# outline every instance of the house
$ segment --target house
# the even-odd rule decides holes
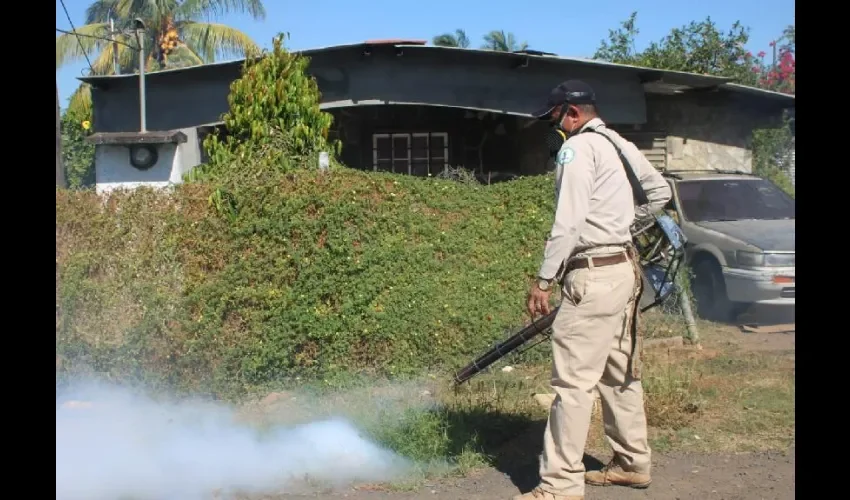
[[[595,88],[602,119],[638,145],[657,167],[669,169],[715,169],[751,171],[750,139],[753,129],[776,123],[784,109],[794,109],[794,96],[736,85],[726,78],[636,67],[530,51],[512,53],[430,46],[416,40],[382,40],[301,51],[311,58],[310,70],[322,93],[322,108],[335,115],[333,134],[343,142],[342,161],[350,167],[371,170],[386,170],[414,175],[438,174],[450,167],[464,167],[484,178],[542,173],[551,168],[544,142],[545,125],[528,117],[558,82],[573,78],[585,80]],[[142,184],[163,185],[180,181],[181,176],[205,158],[199,142],[218,125],[226,109],[230,83],[240,76],[243,60],[155,72],[144,77],[146,133],[140,132],[140,83],[138,74],[80,77],[92,86],[97,180],[99,191]]]

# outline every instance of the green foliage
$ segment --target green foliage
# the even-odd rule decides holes
[[[482,36],[483,44],[479,47],[484,50],[489,50],[503,52],[513,52],[527,49],[529,45],[525,42],[518,42],[514,34],[503,30],[493,30]],[[464,30],[456,28],[455,33],[445,33],[432,37],[432,42],[434,46],[467,48],[470,46],[470,42]]]
[[[435,46],[468,48],[470,44],[469,40],[464,30],[456,28],[455,33],[446,33],[433,37],[432,42]]]
[[[639,32],[636,23],[637,11],[631,13],[630,18],[620,23],[621,27],[616,30],[609,30],[608,41],[602,40],[593,57],[594,59],[598,59],[620,64],[637,64],[639,57],[639,53],[636,49],[635,43],[635,39]]]
[[[783,31],[781,39],[784,43],[780,46],[780,50],[787,51],[796,54],[796,46],[795,25],[788,25]]]
[[[95,150],[94,145],[87,143],[84,139],[92,133],[90,112],[79,112],[67,111],[60,117],[60,126],[62,145],[62,157],[69,189],[79,189],[93,186],[95,182],[94,156]]]
[[[635,47],[635,38],[639,31],[636,26],[637,13],[633,12],[627,20],[621,23],[621,27],[616,30],[609,30],[608,41],[602,41],[593,58],[617,63],[670,70],[729,77],[742,84],[755,85],[758,75],[752,71],[755,59],[745,46],[749,40],[749,29],[744,27],[738,22],[733,23],[731,29],[725,33],[720,31],[710,17],[700,22],[693,21],[686,25],[672,29],[668,35],[658,42],[652,42],[643,52],[638,52]]]
[[[482,49],[503,52],[512,52],[524,50],[528,48],[527,42],[518,42],[514,34],[503,30],[493,30],[483,36],[484,43],[481,47]]]
[[[273,50],[261,57],[246,60],[242,76],[230,85],[229,110],[223,117],[227,136],[209,135],[203,144],[209,156],[209,162],[198,170],[195,180],[219,177],[228,173],[241,175],[262,174],[270,169],[284,171],[294,166],[302,165],[321,151],[338,154],[341,144],[327,139],[333,116],[320,110],[320,93],[314,78],[306,74],[309,58],[288,52],[283,45],[283,34],[273,40]]]
[[[296,377],[317,379],[333,386],[348,376],[401,376],[431,369],[456,368],[524,321],[524,302],[528,281],[538,266],[542,242],[551,224],[551,175],[486,186],[461,184],[453,181],[338,169],[328,174],[315,171],[269,172],[264,178],[247,178],[223,192],[215,185],[192,183],[177,186],[172,195],[145,190],[110,194],[105,205],[92,195],[57,193],[57,349],[71,372],[85,366],[116,378],[153,377],[154,382],[225,394],[268,385],[293,383]]]
[[[790,126],[790,118],[786,116],[778,126],[774,127],[755,130],[752,137],[753,165],[753,173],[770,180],[791,196],[795,198],[795,189],[787,173],[781,162],[788,158],[794,147],[793,136]]]

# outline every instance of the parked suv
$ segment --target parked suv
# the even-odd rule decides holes
[[[703,318],[718,321],[732,321],[752,304],[795,307],[795,200],[767,179],[745,173],[710,171],[667,171],[663,174],[672,187],[673,196],[666,210],[680,225],[687,238],[685,258],[692,272],[692,290],[698,313]]]

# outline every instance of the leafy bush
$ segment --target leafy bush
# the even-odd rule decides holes
[[[320,93],[314,78],[306,73],[310,58],[288,52],[283,46],[283,34],[274,38],[272,51],[260,57],[246,59],[241,77],[230,85],[229,110],[222,118],[228,134],[223,138],[217,135],[209,135],[203,144],[210,158],[208,164],[197,170],[190,179],[221,179],[229,176],[264,175],[268,172],[286,170],[292,167],[305,165],[307,160],[314,159],[319,151],[339,153],[340,144],[336,141],[328,141],[328,133],[334,117],[320,109]]]
[[[754,131],[752,139],[753,161],[753,173],[770,180],[792,197],[795,197],[795,188],[785,168],[781,165],[780,160],[788,158],[794,146],[793,137],[790,126],[790,120],[786,116],[777,127],[759,129]]]
[[[406,375],[426,369],[456,368],[522,321],[529,277],[534,273],[551,219],[551,176],[529,178],[488,186],[465,185],[450,181],[340,169],[328,174],[308,170],[231,186],[226,210],[219,210],[213,184],[183,184],[171,194],[144,189],[109,195],[104,203],[92,193],[57,192],[57,353],[62,356],[63,372],[90,369],[121,378],[145,377],[154,382],[221,393],[292,381],[296,377],[313,377],[334,385],[353,373],[375,376]]]
[[[93,186],[95,182],[94,153],[94,145],[85,142],[85,138],[92,133],[90,113],[83,114],[67,111],[60,117],[60,126],[62,145],[62,157],[69,188],[74,189],[84,188]]]

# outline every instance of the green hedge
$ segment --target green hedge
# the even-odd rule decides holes
[[[386,377],[459,367],[505,334],[506,330],[524,322],[524,300],[530,278],[537,269],[552,215],[552,176],[539,176],[488,186],[337,168],[327,174],[305,170],[241,184],[227,192],[203,183],[182,184],[170,193],[143,189],[110,195],[104,202],[91,192],[57,191],[57,377],[94,370],[115,378],[223,395],[308,379],[335,385],[354,375]]]

